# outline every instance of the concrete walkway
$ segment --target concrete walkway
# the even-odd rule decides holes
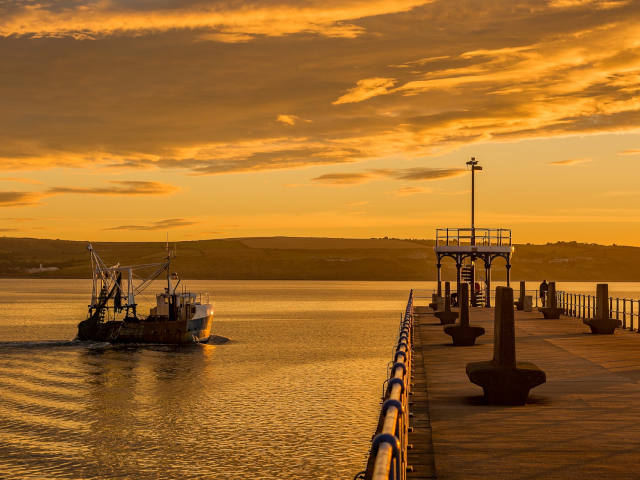
[[[469,382],[465,370],[466,363],[492,359],[493,309],[471,309],[471,324],[485,327],[486,332],[474,347],[453,347],[436,318],[427,315],[416,322],[415,348],[424,362],[427,390],[428,410],[437,478],[441,480],[460,479],[581,479],[588,478],[611,479],[640,479],[640,334],[619,329],[613,336],[592,336],[580,319],[563,317],[559,320],[544,320],[538,312],[516,312],[516,352],[518,361],[531,361],[546,372],[547,382],[531,391],[529,402],[523,407],[497,407],[484,405],[481,388]],[[433,473],[416,467],[413,478],[432,478]],[[410,436],[408,441],[423,452],[432,450],[415,442]]]

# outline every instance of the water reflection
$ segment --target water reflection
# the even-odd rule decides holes
[[[77,321],[84,315],[84,281],[46,281],[40,286],[28,283],[28,297],[35,306],[28,315],[22,307],[0,298],[0,478],[167,479],[179,478],[272,479],[276,478],[321,479],[350,478],[362,468],[378,414],[380,390],[400,310],[404,307],[408,284],[353,282],[199,282],[198,290],[217,291],[214,333],[232,341],[186,347],[166,346],[117,346],[72,342]],[[1,284],[0,288],[19,294],[20,283]],[[55,290],[55,308],[48,308],[47,300]]]

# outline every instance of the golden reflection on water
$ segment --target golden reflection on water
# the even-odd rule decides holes
[[[379,398],[399,320],[409,288],[432,288],[432,282],[192,282],[198,290],[216,292],[215,334],[232,339],[228,343],[182,347],[156,346],[139,347],[73,343],[76,322],[85,315],[87,281],[30,281],[0,280],[0,478],[35,479],[189,479],[212,478],[239,479],[325,479],[350,478],[363,467],[380,408]],[[640,284],[617,285],[634,298],[640,298]],[[568,285],[564,288],[588,290],[591,285]]]
[[[215,334],[232,339],[227,343],[181,347],[157,346],[113,346],[105,344],[78,344],[70,341],[86,306],[86,281],[0,282],[0,315],[0,478],[105,479],[275,478],[320,479],[350,478],[363,467],[379,409],[379,397],[401,310],[406,298],[408,284],[317,282],[199,282],[196,288],[216,292]]]

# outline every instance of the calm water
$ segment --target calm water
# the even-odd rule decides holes
[[[77,322],[85,316],[90,283],[76,280],[0,280],[0,478],[35,479],[185,479],[189,478],[260,479],[288,478],[305,479],[350,479],[363,468],[379,409],[379,398],[399,319],[412,283],[392,282],[188,282],[191,289],[211,292],[215,297],[215,334],[232,339],[228,344],[185,347],[124,347],[73,343]]]
[[[228,343],[177,348],[163,347],[120,347],[72,342],[77,321],[85,316],[90,283],[76,280],[0,280],[0,478],[33,479],[187,479],[191,478],[256,479],[350,479],[363,467],[379,410],[379,397],[400,316],[409,288],[432,289],[433,282],[302,282],[210,281],[188,282],[192,290],[208,291],[215,295],[216,320],[213,333],[232,339]],[[611,295],[640,298],[640,283],[610,284]],[[594,284],[560,283],[558,288],[587,294],[595,289]]]

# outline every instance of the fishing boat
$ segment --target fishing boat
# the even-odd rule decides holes
[[[189,292],[184,288],[178,291],[181,281],[176,273],[171,273],[171,259],[173,255],[167,245],[167,255],[164,262],[125,266],[115,265],[108,268],[90,243],[87,248],[90,253],[92,269],[92,294],[87,318],[78,324],[77,340],[119,343],[187,344],[205,342],[209,339],[213,321],[213,307],[206,296],[203,303],[203,295]],[[166,286],[162,292],[156,294],[156,305],[151,308],[148,316],[140,318],[137,313],[136,295],[140,294],[158,278],[166,272]],[[152,272],[145,277],[140,277],[140,272]]]

